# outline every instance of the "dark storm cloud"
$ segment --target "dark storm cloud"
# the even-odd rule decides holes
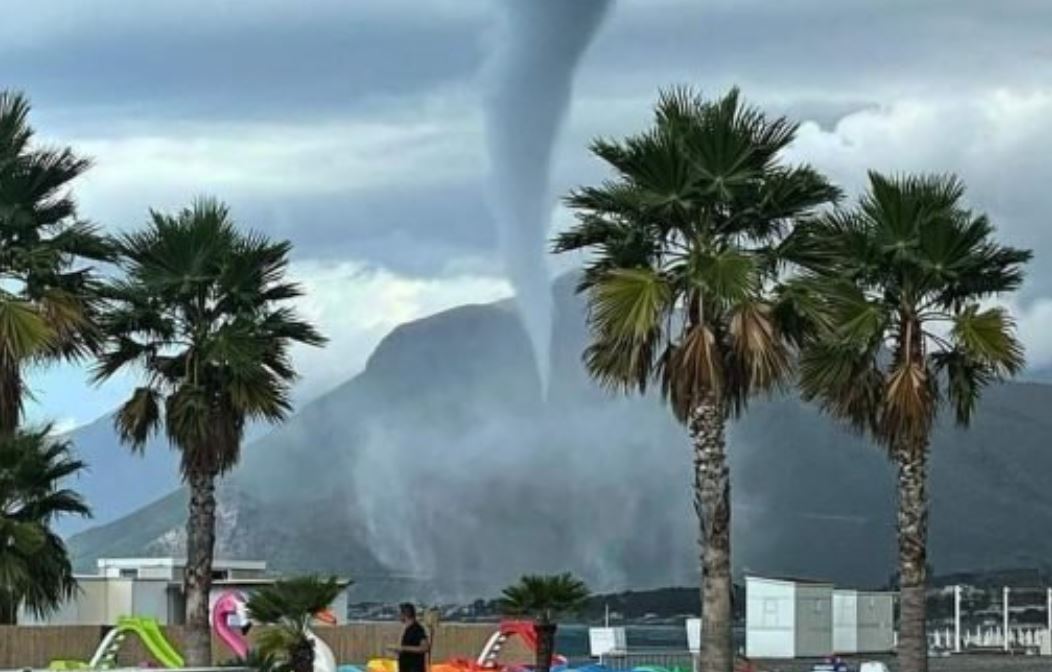
[[[370,0],[300,4],[266,0],[252,3],[64,2],[9,6],[0,29],[0,86],[24,88],[35,98],[39,125],[62,138],[181,137],[183,123],[213,127],[203,145],[225,135],[222,125],[284,124],[309,130],[323,120],[428,123],[469,126],[455,142],[478,154],[450,178],[441,157],[403,167],[394,177],[361,186],[359,174],[337,175],[348,187],[303,191],[251,186],[251,175],[229,185],[202,171],[199,187],[164,190],[166,173],[157,175],[158,194],[177,204],[198,191],[218,191],[262,229],[292,238],[300,258],[355,258],[417,275],[437,275],[463,260],[484,263],[497,246],[486,207],[479,71],[494,45],[498,0]],[[1052,4],[1045,1],[915,0],[793,0],[619,0],[581,65],[566,130],[553,159],[554,195],[605,174],[584,148],[591,137],[628,133],[646,123],[658,87],[689,82],[712,96],[740,83],[749,99],[773,112],[817,122],[827,136],[806,158],[849,184],[871,163],[883,169],[958,171],[968,180],[976,205],[991,212],[1012,242],[1034,248],[1038,256],[1026,288],[1027,302],[1052,294],[1052,266],[1042,262],[1052,251],[1045,215],[1052,207],[1047,185],[1052,172],[1044,158],[1052,148],[1050,87]],[[122,225],[142,221],[144,203],[118,197],[127,187],[121,182],[90,215]],[[930,105],[945,121],[918,126],[897,105],[904,100]],[[319,152],[288,168],[294,175],[313,164],[323,174],[331,157]],[[104,152],[95,157],[100,165],[130,161]],[[381,163],[399,150],[395,147],[365,158]],[[251,173],[252,153],[235,167]],[[271,138],[274,145],[288,141],[280,127]],[[143,156],[141,169],[148,174],[152,157]],[[334,143],[333,153],[354,149]]]
[[[37,30],[39,37],[0,50],[5,85],[29,89],[38,105],[63,109],[76,124],[77,109],[106,109],[118,117],[226,120],[297,119],[373,111],[403,97],[420,95],[448,83],[471,77],[479,61],[485,16],[405,6],[406,12],[363,12],[361,3],[345,3],[343,9],[326,6],[326,11],[314,11],[308,4],[297,14],[279,13],[271,19],[253,3],[222,5],[224,16],[215,21],[216,3],[175,3],[159,12],[156,5],[138,4],[125,10],[137,20],[106,20],[110,13],[104,7],[101,18],[84,17],[84,26],[74,32]]]
[[[686,78],[708,89],[737,82],[783,94],[840,96],[864,93],[922,93],[988,86],[992,76],[1000,87],[1014,84],[1045,85],[1052,48],[1048,46],[1047,29],[1052,23],[1052,4],[1038,0],[991,2],[984,0],[896,0],[876,3],[868,0],[796,0],[789,2],[711,0],[707,2],[623,3],[596,44],[590,66],[603,75],[594,84],[596,91],[616,80],[620,86],[643,87]]]

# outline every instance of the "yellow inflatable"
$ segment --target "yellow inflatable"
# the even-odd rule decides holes
[[[367,664],[367,672],[398,672],[398,664],[396,659],[384,658],[375,658],[369,660]]]

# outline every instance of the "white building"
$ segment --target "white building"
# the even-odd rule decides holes
[[[894,647],[894,593],[836,589],[833,596],[833,648],[837,654],[871,653],[891,652]]]
[[[121,616],[151,617],[162,625],[181,624],[186,609],[182,583],[185,560],[173,558],[128,558],[124,559],[98,559],[96,574],[76,576],[79,591],[47,619],[36,619],[32,613],[22,611],[19,620],[20,625],[114,625]],[[221,594],[229,590],[239,590],[250,594],[254,588],[271,583],[275,580],[267,575],[265,562],[216,559],[213,563],[213,580],[210,602],[214,603]],[[330,607],[340,624],[345,621],[347,612],[347,594],[345,589]]]
[[[752,658],[795,658],[828,656],[833,652],[833,583],[791,578],[775,578],[748,576],[746,580],[746,655]]]

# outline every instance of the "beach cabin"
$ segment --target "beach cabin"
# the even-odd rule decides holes
[[[894,610],[895,594],[888,592],[876,592],[858,591],[858,613],[857,617],[858,629],[857,641],[858,645],[857,653],[880,653],[893,651],[895,645],[894,636]]]
[[[833,652],[833,583],[798,578],[747,576],[746,581],[746,655],[751,658],[799,658],[827,656]]]
[[[858,591],[846,589],[835,589],[833,593],[833,651],[839,654],[852,654],[858,652]]]
[[[833,593],[833,651],[839,654],[853,654],[858,652],[858,591],[846,589],[835,589]]]
[[[872,653],[890,652],[894,647],[894,637],[893,632],[894,594],[886,592],[873,592],[842,589],[835,589],[833,595],[833,647],[835,652],[839,654]]]

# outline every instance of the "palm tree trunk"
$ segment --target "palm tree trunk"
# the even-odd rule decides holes
[[[537,635],[537,646],[535,658],[535,672],[550,672],[552,661],[554,654],[554,644],[557,628],[557,624],[542,620],[535,623],[534,627]]]
[[[305,637],[295,644],[290,653],[290,667],[293,672],[313,672],[315,656],[314,643]]]
[[[694,410],[690,418],[689,429],[694,448],[695,506],[700,528],[699,543],[701,547],[702,593],[702,633],[701,672],[732,672],[734,659],[731,594],[732,590],[730,545],[730,480],[726,457],[724,427],[725,417],[722,404],[712,395],[708,395]]]
[[[209,623],[209,596],[211,588],[213,555],[215,544],[215,475],[211,473],[196,473],[189,476],[190,492],[189,514],[187,526],[187,562],[185,570],[186,616],[187,633],[186,640],[186,662],[188,667],[207,667],[212,665],[210,628]]]
[[[898,512],[897,517],[900,571],[900,632],[898,650],[899,669],[903,672],[928,672],[926,625],[926,577],[927,511],[926,480],[927,445],[924,441],[909,448],[897,450],[895,456],[898,468]]]
[[[5,591],[0,594],[0,625],[17,625],[18,615],[18,604],[11,594]]]
[[[20,422],[23,389],[20,368],[17,362],[12,362],[7,356],[0,357],[0,436],[8,437],[14,435]]]

